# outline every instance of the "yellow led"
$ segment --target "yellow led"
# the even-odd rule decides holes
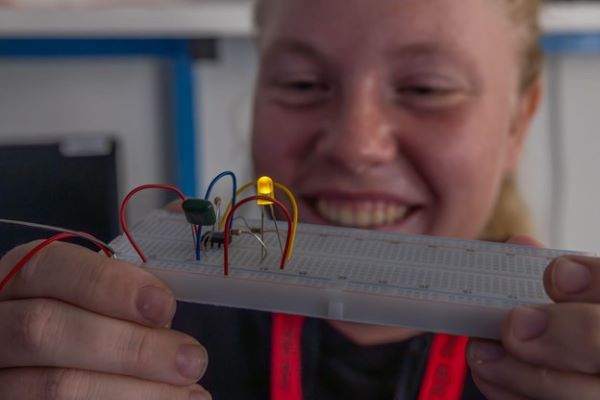
[[[257,194],[261,196],[265,196],[270,198],[275,199],[274,182],[270,177],[265,176],[258,179],[257,184]],[[257,203],[260,206],[266,206],[274,204],[268,201],[262,200],[258,200]]]

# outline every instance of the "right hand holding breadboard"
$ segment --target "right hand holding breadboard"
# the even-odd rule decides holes
[[[545,289],[555,304],[532,307],[520,307],[512,311],[505,320],[501,343],[481,340],[472,340],[469,347],[468,358],[474,379],[481,391],[490,399],[597,399],[600,395],[600,290],[600,259],[580,256],[559,257],[549,265],[544,275]],[[541,247],[540,243],[528,237],[511,238],[511,243]]]

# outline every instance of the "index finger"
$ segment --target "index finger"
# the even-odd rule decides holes
[[[531,247],[537,247],[539,248],[544,247],[542,243],[536,239],[530,236],[526,235],[515,235],[510,238],[507,242],[507,243],[512,244]]]
[[[556,302],[600,302],[600,259],[598,258],[579,256],[566,256],[558,258],[551,263],[546,270],[544,276],[544,285],[549,296]]]
[[[168,211],[182,213],[183,211],[182,204],[183,206],[183,201],[181,200],[174,200],[174,201],[168,204],[163,208]]]
[[[39,253],[22,269],[0,294],[0,301],[40,297],[56,299],[72,304],[84,309],[111,317],[134,322],[149,326],[163,327],[170,323],[175,313],[176,303],[173,293],[167,286],[152,274],[130,264],[106,257],[76,245],[65,243],[55,243]],[[33,248],[33,243],[15,248],[0,260],[0,273],[4,274]]]

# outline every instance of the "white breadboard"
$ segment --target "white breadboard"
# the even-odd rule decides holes
[[[542,273],[552,259],[560,255],[577,253],[477,241],[471,241],[303,224],[299,224],[293,256],[283,271],[278,268],[281,252],[272,220],[267,222],[265,241],[268,253],[263,262],[260,243],[251,235],[234,236],[230,251],[230,275],[224,277],[223,248],[205,249],[200,262],[194,260],[194,248],[191,229],[183,215],[160,210],[152,213],[132,230],[132,234],[150,260],[143,267],[169,284],[179,300],[192,302],[382,325],[412,327],[420,330],[495,339],[500,337],[502,319],[509,310],[519,305],[550,303],[542,284]],[[126,239],[121,235],[111,243],[119,259],[139,264],[140,260]],[[287,224],[279,221],[278,227],[285,241]],[[251,220],[249,226],[260,227],[259,221]],[[235,227],[244,227],[238,220]]]

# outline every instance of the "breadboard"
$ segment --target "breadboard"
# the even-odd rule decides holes
[[[502,319],[510,309],[523,304],[543,304],[551,302],[545,293],[542,281],[543,272],[549,263],[558,256],[577,253],[504,244],[382,232],[307,224],[299,224],[294,252],[284,271],[279,269],[281,252],[273,221],[268,221],[264,241],[268,251],[266,258],[262,259],[261,246],[254,236],[246,235],[234,237],[230,249],[230,275],[224,277],[223,248],[205,248],[200,262],[194,260],[194,248],[190,226],[182,215],[161,210],[152,213],[132,230],[133,236],[150,259],[143,267],[163,280],[173,289],[177,298],[183,301],[390,326],[402,326],[426,331],[495,339],[500,337]],[[119,259],[139,264],[140,260],[124,237],[120,236],[111,243]],[[278,222],[278,229],[285,240],[287,224]],[[259,227],[260,221],[250,220],[247,225]],[[244,227],[238,220],[235,226]]]

